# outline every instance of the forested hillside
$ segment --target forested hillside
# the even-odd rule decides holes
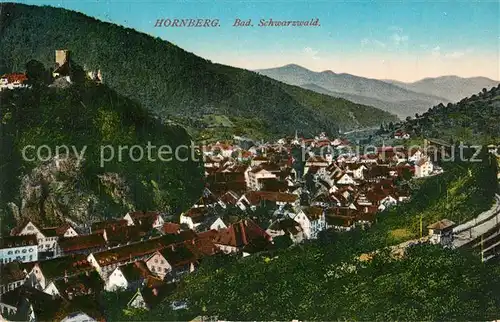
[[[500,143],[500,85],[489,89],[484,88],[482,92],[463,99],[456,104],[438,105],[431,108],[426,112],[413,118],[408,119],[402,126],[417,135],[427,137],[443,139],[451,143],[462,141],[466,144],[493,144]]]
[[[229,132],[241,134],[251,133],[254,126],[261,135],[280,135],[294,133],[297,128],[307,134],[314,134],[320,131],[335,132],[338,128],[347,129],[377,125],[381,122],[395,120],[395,116],[381,110],[318,94],[284,84],[249,71],[212,63],[159,38],[155,38],[128,28],[99,21],[79,13],[58,8],[29,6],[18,4],[1,4],[0,22],[1,30],[0,39],[0,72],[22,71],[26,62],[34,58],[47,66],[54,65],[54,49],[70,49],[73,61],[89,70],[101,69],[105,84],[119,93],[140,103],[161,116],[177,121],[199,132],[210,125],[204,122],[205,115],[224,115],[235,120],[235,125]],[[241,122],[242,118],[253,120],[249,122]]]
[[[146,153],[141,159],[138,147],[130,158],[130,150],[124,150],[121,160],[118,153],[119,146],[139,145],[145,152],[149,141],[154,146],[169,145],[173,150],[179,145],[190,145],[190,138],[182,127],[163,124],[140,105],[118,94],[105,86],[86,81],[64,89],[39,84],[30,89],[0,91],[0,204],[3,230],[13,226],[13,219],[29,218],[46,225],[55,224],[67,218],[80,223],[92,220],[122,215],[129,210],[139,210],[178,211],[185,208],[200,195],[202,187],[202,168],[199,162],[162,161],[158,158],[157,149],[152,151],[150,161]],[[71,158],[66,159],[66,150],[60,150],[59,157],[63,162],[57,162],[54,158],[56,146],[69,146]],[[110,149],[106,147],[105,159],[111,161],[101,164],[101,147],[110,145],[116,153],[112,159]],[[79,165],[72,146],[80,155],[86,146],[83,160]],[[35,155],[41,145],[48,146],[40,151],[41,160]],[[23,148],[32,146],[26,152],[23,158]],[[49,148],[53,158],[48,158]],[[189,153],[186,148],[182,155]]]

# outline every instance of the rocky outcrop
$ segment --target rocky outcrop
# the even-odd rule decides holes
[[[69,219],[79,223],[83,223],[102,219],[105,215],[104,213],[109,206],[110,201],[113,205],[124,210],[133,208],[126,180],[116,173],[96,174],[96,178],[89,178],[83,175],[83,165],[85,161],[78,163],[76,158],[69,156],[60,156],[31,170],[29,174],[22,176],[19,194],[21,200],[20,205],[10,204],[10,209],[17,221],[25,218],[46,224],[56,224]]]

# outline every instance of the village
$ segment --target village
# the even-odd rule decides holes
[[[439,174],[442,170],[432,162],[423,149],[409,151],[383,146],[370,153],[359,155],[342,152],[353,144],[344,138],[329,139],[324,132],[310,139],[299,137],[296,132],[294,137],[280,139],[273,143],[258,143],[244,150],[242,141],[220,142],[200,147],[204,159],[205,187],[199,199],[188,209],[179,214],[170,215],[157,211],[138,211],[113,215],[111,219],[79,226],[69,222],[56,227],[43,227],[31,221],[19,222],[10,235],[1,239],[0,259],[2,273],[0,311],[6,320],[47,320],[56,318],[63,321],[98,321],[104,318],[98,299],[100,293],[127,289],[135,292],[126,305],[131,309],[150,309],[171,293],[184,275],[193,272],[206,257],[230,255],[243,257],[278,247],[289,247],[318,237],[325,230],[347,231],[359,226],[369,227],[384,210],[409,200],[411,192],[404,181]],[[454,223],[439,223],[429,226],[432,237],[429,241],[446,245],[449,241],[444,235]],[[187,302],[177,301],[169,304],[174,310],[186,308]]]

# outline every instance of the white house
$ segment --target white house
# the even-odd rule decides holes
[[[352,164],[348,164],[347,167],[346,173],[348,173],[352,174],[353,178],[356,179],[364,179],[364,171],[368,169],[364,164],[354,163]]]
[[[427,158],[421,158],[420,160],[415,163],[415,177],[426,177],[432,174],[432,173],[434,169],[433,163]]]
[[[29,221],[23,226],[21,226],[13,230],[11,234],[16,236],[20,236],[35,235],[37,239],[38,243],[38,252],[44,254],[46,258],[56,257],[60,255],[58,252],[59,249],[58,244],[58,239],[61,237],[74,237],[79,235],[71,225],[67,224],[57,227],[52,227],[40,229],[33,222]]]
[[[354,179],[350,175],[346,173],[344,173],[337,175],[335,179],[337,180],[336,181],[335,183],[338,185],[355,185],[356,183]]]
[[[299,210],[295,216],[292,219],[298,223],[301,227],[304,234],[304,238],[308,239],[311,238],[311,223],[308,217],[303,210]]]
[[[440,244],[444,246],[450,246],[453,240],[453,229],[455,226],[454,222],[447,219],[444,219],[437,222],[427,226],[429,232],[430,240],[429,238],[430,243],[435,244]]]
[[[38,246],[36,236],[32,235],[27,235],[23,236],[8,236],[0,239],[0,264],[9,263],[14,261],[25,262],[33,262],[38,260]]]
[[[197,260],[195,254],[183,245],[172,245],[154,253],[150,258],[146,260],[146,264],[152,273],[163,279],[169,274],[179,276],[185,273],[189,273],[194,271]]]
[[[307,217],[309,223],[308,234],[309,238],[315,239],[318,237],[318,233],[326,228],[326,224],[324,212],[323,208],[311,206],[312,207],[306,207],[302,210]]]
[[[247,183],[247,187],[251,190],[257,191],[261,189],[261,184],[259,181],[263,179],[274,179],[278,177],[273,173],[269,171],[259,167],[256,168],[250,169],[245,173],[245,174],[248,179],[246,183]]]
[[[130,263],[117,267],[108,277],[105,286],[105,290],[110,291],[115,291],[119,289],[136,289],[142,286],[144,281],[149,277],[153,275],[149,269],[144,261],[138,261]]]

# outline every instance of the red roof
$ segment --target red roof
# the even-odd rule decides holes
[[[168,223],[164,223],[163,228],[163,232],[169,234],[175,234],[179,232],[180,230],[180,225],[175,223],[167,222]]]
[[[6,78],[8,83],[11,83],[18,82],[22,83],[28,79],[26,75],[22,73],[12,73],[8,74],[5,74],[1,76],[2,80]]]

